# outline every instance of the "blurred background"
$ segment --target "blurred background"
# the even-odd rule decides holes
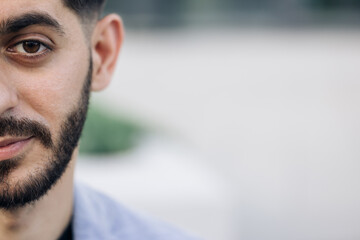
[[[81,157],[77,170],[78,178],[107,193],[137,211],[155,216],[199,237],[211,240],[255,240],[270,239],[329,240],[360,239],[360,160],[360,80],[360,1],[356,0],[137,0],[128,1],[109,0],[105,9],[105,13],[116,12],[121,15],[126,27],[126,37],[113,81],[108,90],[93,95],[90,111],[81,143]]]

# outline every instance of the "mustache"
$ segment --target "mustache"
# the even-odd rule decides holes
[[[0,118],[0,137],[8,136],[21,137],[26,137],[31,136],[36,138],[47,148],[53,148],[53,143],[50,131],[47,127],[40,123],[27,118],[17,119],[13,117],[8,117],[6,118]]]

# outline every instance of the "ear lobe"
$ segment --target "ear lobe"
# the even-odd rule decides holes
[[[123,40],[124,34],[122,21],[120,17],[116,14],[112,14],[105,17],[98,22],[95,27],[92,37],[92,43],[93,73],[91,88],[92,91],[99,91],[107,87],[110,82],[113,73],[115,69],[118,56]]]

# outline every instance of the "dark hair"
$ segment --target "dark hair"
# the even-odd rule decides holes
[[[63,0],[64,4],[69,8],[75,12],[80,18],[89,20],[90,19],[97,17],[99,17],[102,11],[104,4],[106,0]]]

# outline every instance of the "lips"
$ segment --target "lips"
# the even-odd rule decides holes
[[[0,148],[8,146],[12,144],[14,144],[18,142],[24,141],[29,139],[32,137],[28,137],[24,138],[12,138],[1,141],[0,142]]]
[[[13,158],[19,155],[24,151],[26,147],[31,141],[33,137],[17,137],[15,138],[9,138],[1,140],[0,141],[0,161],[2,160],[9,159]]]

